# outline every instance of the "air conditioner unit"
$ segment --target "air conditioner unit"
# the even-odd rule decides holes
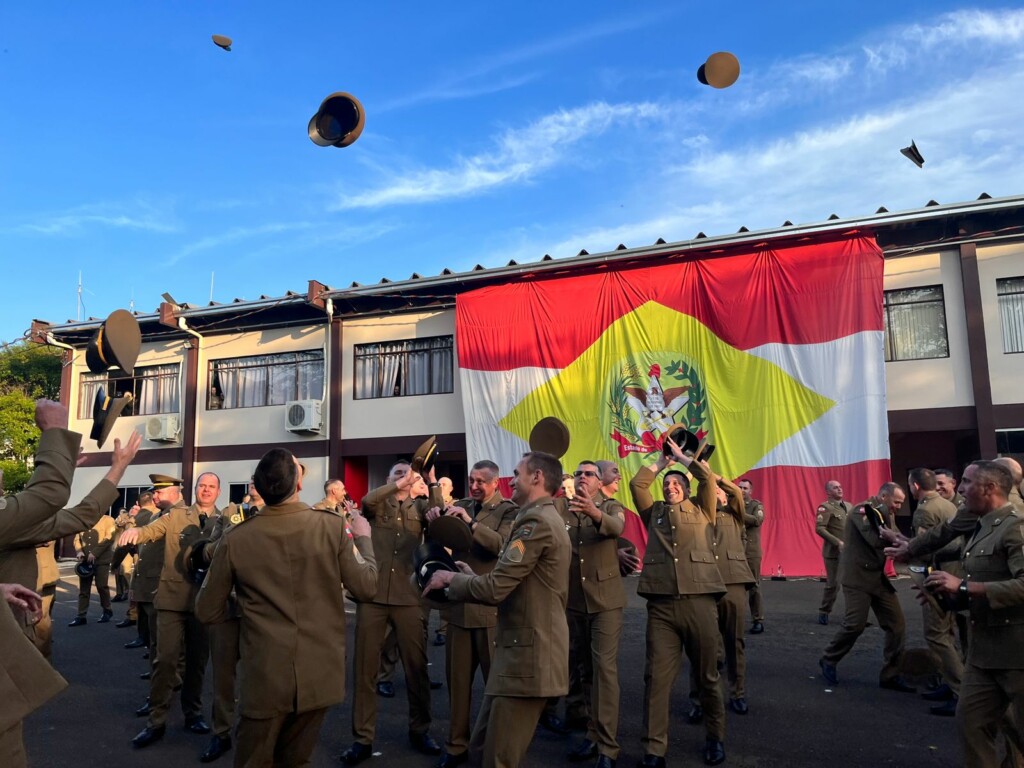
[[[285,416],[285,427],[287,431],[306,433],[320,433],[322,424],[322,417],[321,412],[322,404],[321,400],[299,400],[286,403]]]
[[[150,417],[146,422],[146,438],[151,441],[158,442],[177,442],[179,429],[179,417],[175,414],[164,414]]]

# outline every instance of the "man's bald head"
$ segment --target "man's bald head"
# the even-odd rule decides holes
[[[996,463],[1002,466],[1010,473],[1014,487],[1019,487],[1024,476],[1021,465],[1015,459],[1008,457],[1001,457],[994,460]]]

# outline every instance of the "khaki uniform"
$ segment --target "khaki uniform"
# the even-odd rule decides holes
[[[344,700],[345,688],[345,587],[360,599],[372,598],[377,588],[377,574],[372,548],[367,537],[353,540],[346,534],[344,519],[335,513],[315,510],[300,502],[263,507],[259,514],[227,530],[220,539],[196,603],[197,616],[205,623],[218,623],[233,619],[231,596],[234,589],[241,612],[240,711],[236,765],[309,765],[326,709]]]
[[[131,581],[131,592],[136,606],[138,634],[145,642],[150,653],[151,667],[155,669],[157,658],[156,648],[158,635],[157,620],[157,613],[154,603],[155,596],[163,566],[164,554],[164,540],[160,539],[149,543],[136,545],[138,551]],[[144,527],[163,513],[154,506],[141,507],[136,517],[136,527]]]
[[[115,594],[123,599],[127,597],[130,584],[130,578],[133,571],[136,557],[128,551],[128,548],[115,547],[113,558],[111,566],[115,576]],[[136,521],[129,513],[123,512],[116,517],[115,524],[118,530],[118,535],[129,528],[135,527]],[[128,618],[135,618],[135,612],[134,605],[129,607]]]
[[[697,673],[698,695],[704,711],[707,737],[724,742],[725,728],[724,704],[717,665],[719,639],[717,601],[727,591],[716,563],[711,528],[715,525],[717,501],[714,482],[696,461],[690,468],[698,483],[696,502],[689,500],[674,504],[654,500],[649,489],[657,474],[649,467],[641,468],[629,483],[634,503],[648,531],[648,543],[636,592],[648,601],[645,674],[644,734],[641,740],[646,754],[665,756],[668,745],[670,695],[684,651]]]
[[[476,670],[480,669],[485,685],[489,679],[498,609],[494,606],[469,603],[449,603],[441,613],[448,623],[446,650],[446,674],[450,703],[450,727],[444,750],[451,755],[463,754],[468,749],[471,732],[471,693]],[[466,562],[478,576],[490,573],[497,563],[497,559],[509,536],[518,508],[515,504],[496,493],[480,505],[471,498],[459,501],[456,505],[466,509],[477,524],[470,549],[452,551],[454,560]]]
[[[624,530],[624,513],[622,504],[600,492],[594,502],[603,515],[598,525],[588,515],[575,513],[566,505],[560,510],[572,547],[567,608],[570,634],[570,652],[569,663],[570,695],[567,701],[567,710],[581,709],[587,719],[587,739],[597,744],[599,753],[616,760],[620,751],[617,734],[620,692],[617,659],[626,597],[617,556],[617,540]],[[579,691],[581,706],[575,707],[572,699],[573,691]]]
[[[958,695],[964,669],[962,660],[956,646],[955,635],[956,628],[955,613],[942,610],[933,600],[922,605],[923,626],[925,639],[929,648],[938,658],[940,671],[947,685]],[[954,518],[957,508],[950,502],[940,497],[936,491],[925,491],[916,508],[912,520],[914,534],[926,531]],[[955,564],[949,563],[943,569],[955,572],[960,570]],[[954,554],[958,554],[959,546],[953,544]],[[928,564],[919,560],[918,564]],[[942,553],[935,557],[940,558]]]
[[[495,649],[483,703],[471,740],[471,751],[482,751],[485,768],[514,768],[521,765],[548,697],[564,695],[568,687],[569,632],[566,617],[571,548],[564,524],[550,497],[543,497],[523,507],[516,516],[511,533],[494,569],[484,576],[455,575],[449,589],[449,599],[498,606]]]
[[[345,513],[342,505],[337,504],[326,497],[312,505],[312,509],[322,511],[329,511],[341,514]]]
[[[823,593],[819,613],[830,615],[841,583],[841,577],[839,568],[840,550],[845,534],[846,521],[851,508],[845,501],[826,500],[816,509],[816,534],[823,539],[822,553],[827,580]]]
[[[118,497],[117,488],[107,480],[101,480],[93,490],[75,507],[60,510],[33,526],[26,527],[17,538],[11,538],[11,543],[0,550],[0,583],[16,583],[38,592],[43,597],[42,618],[35,626],[21,620],[24,633],[36,646],[46,659],[51,659],[52,610],[57,585],[60,580],[60,573],[54,555],[53,541],[90,528],[101,518]]]
[[[27,763],[22,737],[22,720],[66,687],[67,683],[48,663],[25,635],[5,601],[0,606],[0,720],[0,763],[7,768],[23,768]],[[27,486],[21,493],[0,498],[0,549],[12,548],[35,526],[44,525],[66,504],[70,495],[70,485],[81,442],[81,435],[63,429],[49,429],[42,432],[35,457],[35,468]]]
[[[201,534],[202,523],[198,506],[187,507],[180,499],[177,504],[139,530],[139,544],[164,540],[164,559],[155,599],[158,631],[157,656],[151,679],[149,727],[164,726],[176,682],[178,661],[184,652],[185,664],[181,694],[182,710],[187,720],[201,716],[203,679],[209,654],[207,632],[192,612],[198,587],[188,577],[181,541]]]
[[[744,504],[743,521],[745,526],[746,538],[745,555],[754,580],[748,592],[748,598],[752,621],[763,623],[765,619],[762,594],[760,587],[761,577],[761,566],[763,555],[761,543],[761,530],[764,520],[764,511],[762,502],[753,498]]]
[[[740,489],[730,481],[723,478],[719,480],[730,496],[727,508],[719,510],[716,519],[713,543],[717,565],[728,591],[718,604],[719,629],[724,643],[726,668],[732,699],[745,698],[745,655],[744,622],[748,589],[756,582],[746,559],[745,525],[743,519],[745,506]]]
[[[887,545],[877,534],[862,511],[862,504],[847,516],[844,539],[846,543],[840,566],[840,575],[845,603],[843,626],[836,634],[825,651],[823,658],[830,663],[838,664],[852,648],[866,626],[869,610],[873,611],[880,627],[885,634],[884,663],[879,676],[880,684],[899,678],[900,663],[905,645],[905,625],[904,618],[894,587],[884,572],[886,558],[883,551]],[[876,497],[866,502],[880,508],[881,503]]]
[[[396,499],[397,485],[390,483],[372,491],[362,499],[361,509],[371,526],[373,551],[377,562],[377,589],[371,599],[358,602],[355,646],[353,660],[354,669],[352,727],[356,742],[369,745],[374,740],[377,710],[376,682],[380,667],[380,657],[388,623],[394,629],[406,678],[409,709],[409,733],[426,734],[431,723],[429,682],[426,652],[426,623],[419,592],[413,580],[413,557],[423,538],[426,511],[441,501],[438,487],[430,488],[431,500]]]
[[[965,764],[967,768],[981,768],[998,764],[996,742],[1000,718],[1010,718],[1008,733],[1020,735],[1024,729],[1024,632],[1024,520],[1010,503],[997,510],[981,516],[975,532],[965,546],[963,563],[968,581],[985,582],[986,597],[970,599],[970,647],[957,710],[957,721],[965,743]]]
[[[100,600],[102,611],[106,613],[111,612],[111,601],[109,581],[110,567],[113,555],[114,539],[117,529],[114,519],[104,514],[91,528],[75,536],[75,547],[88,559],[90,555],[94,558],[95,571],[93,576],[79,578],[79,589],[77,611],[78,617],[85,617],[88,609],[92,587],[94,580]]]

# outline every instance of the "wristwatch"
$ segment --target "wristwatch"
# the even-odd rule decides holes
[[[967,577],[964,577],[961,582],[958,588],[958,597],[965,601],[969,599],[969,586]]]

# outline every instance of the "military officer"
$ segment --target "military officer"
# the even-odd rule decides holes
[[[825,485],[827,498],[816,510],[816,534],[823,539],[822,553],[827,580],[823,593],[818,616],[818,624],[827,625],[841,582],[839,567],[839,560],[844,548],[843,540],[846,522],[850,507],[843,499],[843,488],[838,480],[829,480]]]
[[[485,690],[485,697],[471,739],[471,752],[482,751],[483,765],[489,768],[514,768],[521,765],[547,700],[564,694],[568,686],[568,657],[569,635],[566,613],[571,547],[563,522],[550,497],[557,491],[562,473],[561,463],[548,453],[532,452],[525,454],[514,471],[512,499],[519,507],[510,536],[492,572],[477,576],[465,562],[459,564],[463,572],[435,571],[424,592],[446,588],[450,601],[466,601],[499,606],[493,663]]]
[[[595,461],[587,460],[580,463],[574,473],[574,495],[561,513],[572,547],[567,608],[570,633],[569,690],[580,690],[583,711],[587,719],[587,733],[582,742],[569,752],[569,760],[576,762],[596,758],[598,768],[613,768],[619,755],[617,735],[619,700],[618,649],[626,598],[618,563],[617,541],[625,526],[622,503],[603,494],[600,468]]]
[[[962,497],[957,490],[957,480],[955,475],[952,470],[944,468],[934,470],[936,477],[938,495],[944,499],[951,502],[954,506],[958,508],[963,505],[964,501]]]
[[[185,663],[182,681],[181,701],[186,729],[195,734],[207,734],[211,730],[203,717],[201,697],[204,673],[209,654],[207,632],[193,613],[197,586],[188,577],[183,559],[182,545],[201,534],[203,520],[198,505],[186,506],[182,495],[180,478],[159,474],[152,474],[154,500],[157,506],[166,513],[143,527],[132,528],[122,534],[119,542],[122,546],[164,540],[164,559],[155,599],[158,629],[157,657],[152,676],[149,702],[136,714],[148,715],[147,725],[133,740],[133,747],[143,748],[161,739],[165,735],[167,714],[176,682],[178,661],[184,652]]]
[[[412,580],[414,553],[422,541],[426,513],[432,506],[440,506],[440,494],[431,468],[429,475],[429,499],[411,499],[413,487],[421,479],[419,474],[413,473],[409,462],[398,462],[391,468],[387,484],[372,491],[362,499],[361,512],[370,523],[374,551],[378,567],[378,587],[373,599],[358,602],[355,647],[353,656],[354,678],[354,698],[352,714],[353,745],[340,757],[346,765],[356,765],[371,757],[377,715],[376,681],[380,666],[380,654],[387,624],[391,625],[396,634],[401,658],[406,677],[409,705],[409,739],[413,747],[424,754],[439,755],[442,749],[430,735],[430,683],[427,669],[425,616],[417,589]]]
[[[494,606],[468,603],[449,603],[441,613],[448,623],[446,650],[446,675],[450,704],[450,724],[449,733],[437,768],[448,768],[466,763],[471,732],[471,693],[476,670],[480,669],[485,686],[489,678],[498,610]],[[482,575],[491,572],[508,537],[517,511],[516,505],[500,495],[499,484],[500,471],[497,464],[489,460],[481,460],[472,465],[468,479],[469,497],[459,501],[442,512],[434,507],[426,515],[431,522],[443,514],[461,518],[471,528],[472,542],[468,550],[453,550],[452,555],[456,560],[466,562],[475,573]]]
[[[113,518],[105,514],[89,529],[75,536],[75,544],[78,551],[77,560],[95,566],[94,574],[87,576],[79,575],[79,592],[76,618],[69,623],[70,628],[87,624],[87,613],[94,579],[100,600],[102,613],[99,623],[108,623],[113,616],[109,582],[110,568],[113,552],[114,538],[118,530]]]
[[[350,525],[353,538],[348,538],[344,516],[327,510],[314,510],[300,501],[301,479],[295,457],[283,448],[274,448],[261,458],[254,475],[255,487],[266,503],[257,515],[236,524],[221,536],[196,604],[197,615],[206,623],[220,623],[234,615],[230,600],[234,589],[241,612],[242,637],[240,711],[236,765],[309,765],[327,709],[343,700],[345,689],[345,587],[359,599],[371,599],[378,588],[368,522],[356,514]],[[304,557],[289,557],[289,553],[302,552]]]
[[[844,594],[845,612],[842,628],[836,633],[819,662],[823,677],[830,685],[838,684],[837,665],[852,648],[866,627],[869,610],[873,612],[880,627],[885,634],[884,664],[879,676],[879,687],[904,692],[915,692],[900,676],[900,661],[904,651],[905,639],[904,617],[894,587],[885,573],[885,542],[868,518],[868,514],[874,514],[868,506],[882,513],[883,519],[891,519],[903,504],[906,495],[898,484],[889,482],[882,485],[877,495],[856,507],[847,518],[844,540],[846,544],[841,562],[840,577]]]
[[[760,588],[761,576],[761,566],[763,554],[761,543],[761,530],[764,520],[764,509],[761,501],[752,497],[753,482],[748,478],[742,478],[736,483],[742,493],[744,504],[743,519],[746,537],[745,555],[754,580],[747,594],[752,621],[750,634],[759,634],[763,632],[765,619],[762,593]]]
[[[111,602],[123,602],[128,599],[129,577],[134,565],[134,558],[129,549],[115,547],[111,567],[115,580],[115,592]],[[129,509],[122,508],[115,519],[117,531],[116,538],[126,529],[135,525],[135,516],[138,510],[138,505],[136,504]],[[134,608],[130,606],[129,615],[134,615]]]
[[[643,768],[664,768],[668,741],[671,688],[678,673],[683,650],[697,673],[698,691],[706,726],[704,762],[714,766],[724,761],[725,713],[716,658],[720,640],[716,602],[727,590],[716,564],[711,535],[717,516],[717,502],[714,478],[706,463],[686,457],[675,442],[665,437],[673,457],[660,455],[654,465],[642,467],[630,482],[634,504],[648,530],[648,544],[636,593],[647,599],[648,616],[646,638],[644,735],[641,740],[644,747]],[[677,461],[687,467],[698,481],[697,497],[690,501],[688,476],[678,470],[668,471],[662,482],[664,501],[655,501],[649,491],[658,474]]]
[[[348,506],[346,505],[347,497],[345,486],[343,482],[337,478],[330,478],[324,484],[324,498],[313,505],[313,509],[334,511],[342,514],[346,513]]]
[[[151,670],[143,674],[143,679],[150,679],[157,660],[156,646],[158,634],[157,621],[157,613],[154,603],[155,596],[163,566],[164,552],[164,540],[160,539],[144,545],[137,546],[138,553],[133,571],[129,596],[136,605],[138,633],[137,639],[125,644],[125,648],[136,648],[145,646],[149,652]],[[164,513],[157,508],[153,499],[153,490],[149,489],[141,493],[138,499],[140,508],[136,518],[136,527],[144,527]]]

